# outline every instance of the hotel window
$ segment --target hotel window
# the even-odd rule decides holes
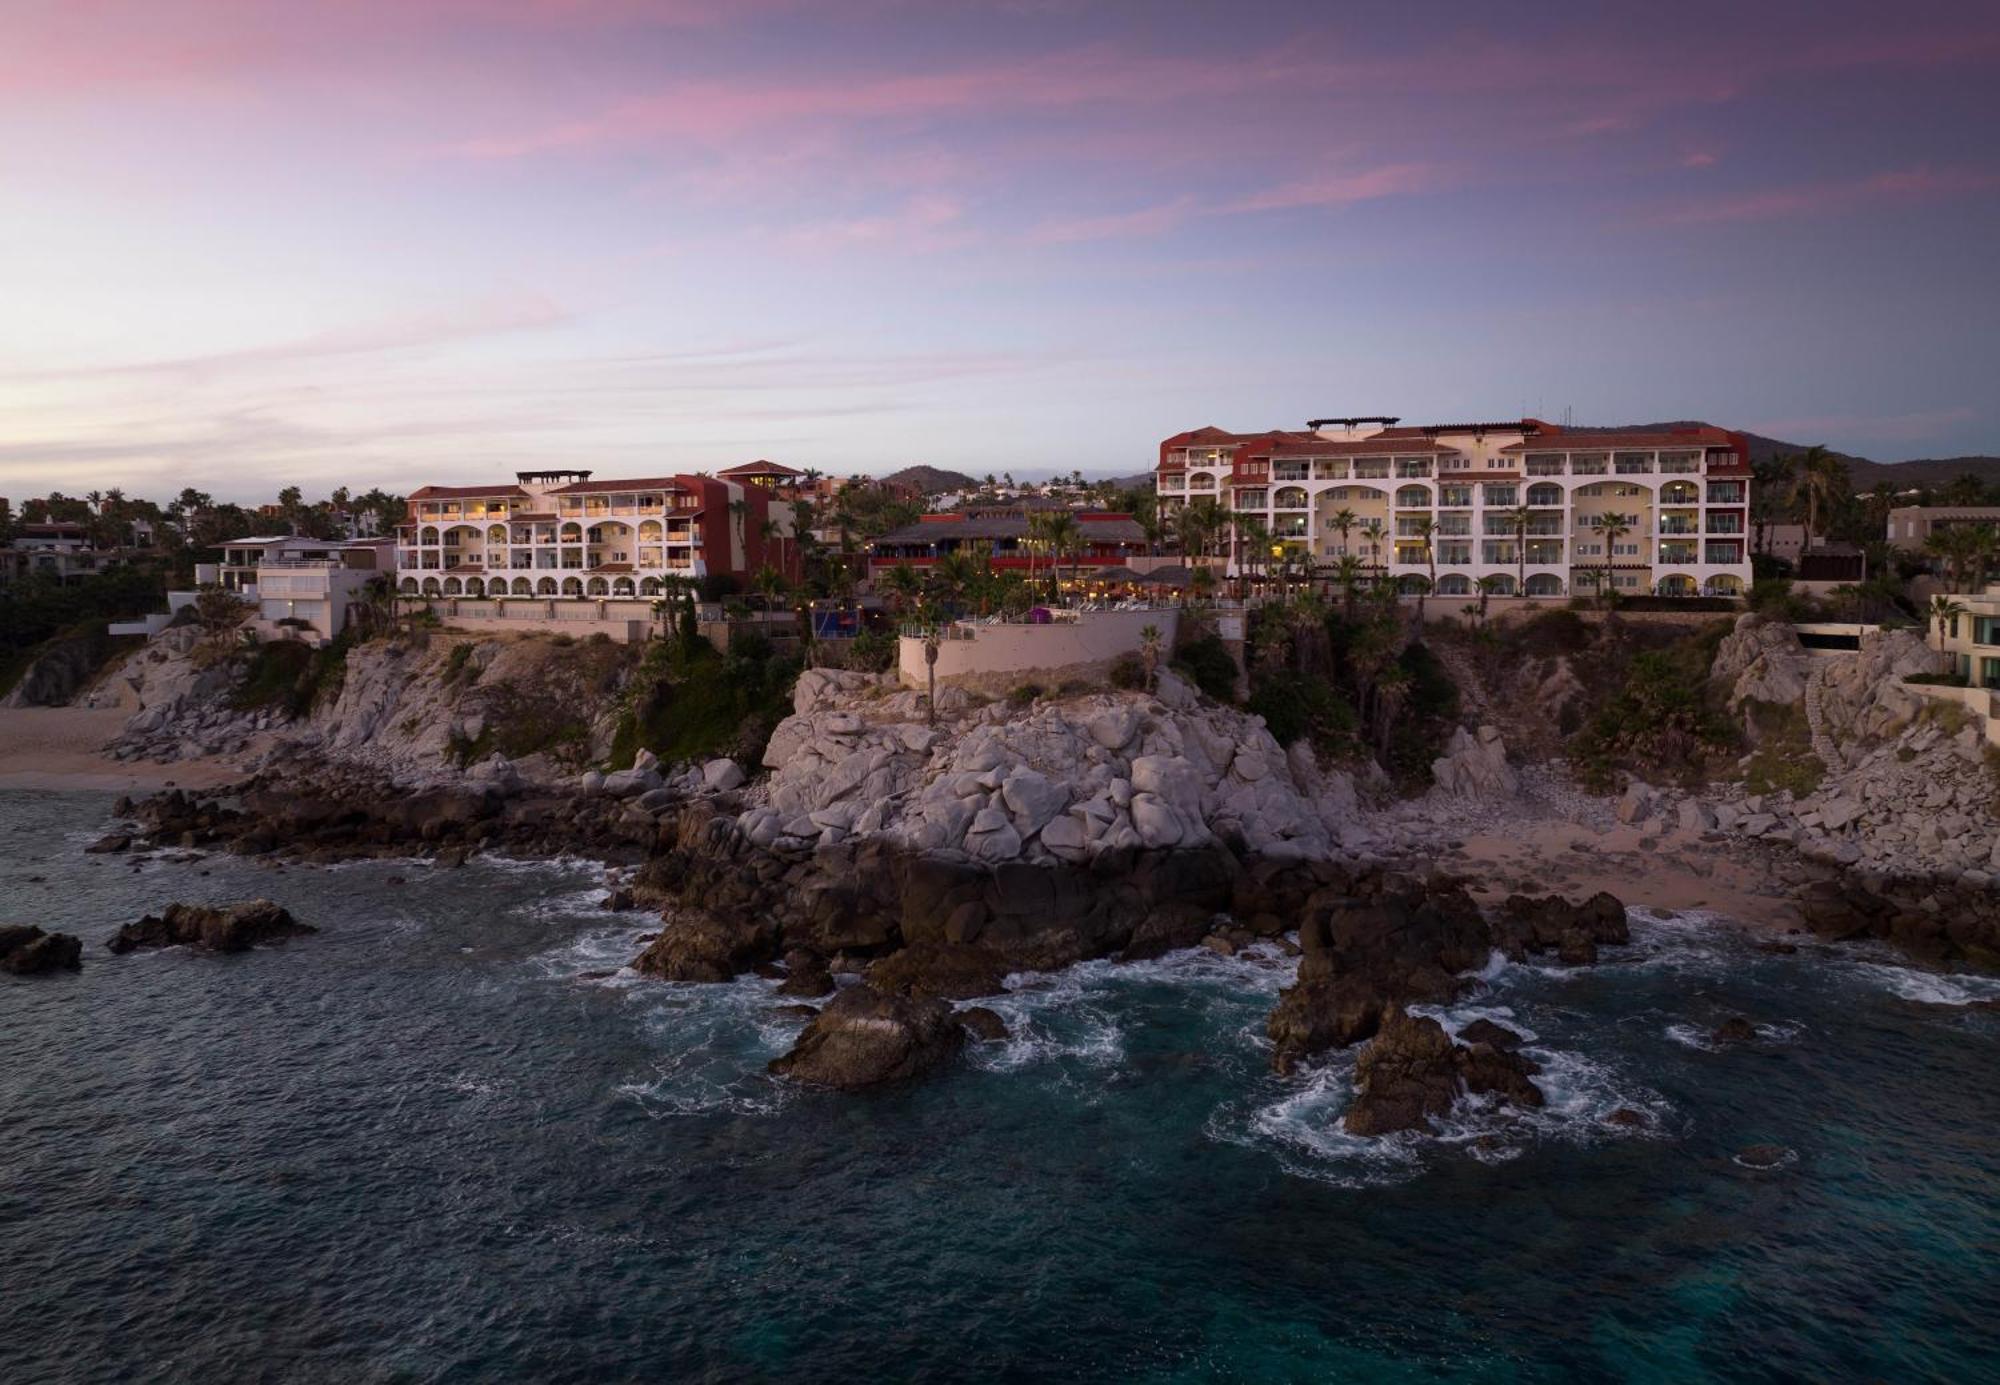
[[[1503,506],[1510,507],[1517,505],[1519,492],[1516,486],[1509,484],[1504,485],[1488,484],[1483,487],[1483,503],[1489,507]]]

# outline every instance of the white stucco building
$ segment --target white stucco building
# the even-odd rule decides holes
[[[1163,514],[1201,498],[1213,498],[1231,516],[1254,516],[1270,534],[1269,545],[1324,568],[1352,556],[1373,572],[1409,585],[1434,573],[1437,594],[1471,596],[1483,577],[1496,595],[1561,596],[1596,591],[1605,580],[1620,594],[1740,595],[1752,581],[1747,534],[1751,472],[1747,443],[1740,435],[1706,426],[1658,432],[1571,430],[1537,420],[1401,427],[1391,416],[1312,420],[1306,430],[1237,434],[1210,426],[1162,442],[1155,482]],[[1232,570],[1260,560],[1231,526]]]

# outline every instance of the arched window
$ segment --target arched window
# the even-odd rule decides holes
[[[517,596],[526,597],[532,595],[532,585],[529,578],[517,577],[512,581],[512,593]]]
[[[1399,580],[1399,590],[1402,595],[1417,595],[1427,589],[1429,580],[1425,574],[1410,573],[1402,576]]]
[[[423,595],[434,597],[441,594],[439,581],[435,578],[426,578],[423,583]]]
[[[1529,486],[1527,493],[1527,505],[1531,507],[1557,507],[1563,504],[1563,492],[1560,486],[1548,482]]]
[[[1294,486],[1278,488],[1274,496],[1274,507],[1283,510],[1298,510],[1307,508],[1307,493],[1303,488]]]
[[[561,527],[559,535],[560,542],[567,543],[581,542],[583,535],[580,525],[573,521],[564,523]]]
[[[468,578],[465,584],[465,593],[470,596],[479,597],[484,595],[484,583],[482,578]]]
[[[1470,578],[1463,574],[1449,573],[1440,575],[1435,589],[1436,595],[1447,596],[1467,596],[1472,594],[1472,584]]]
[[[641,542],[648,543],[658,543],[662,541],[664,531],[659,521],[655,520],[648,520],[639,525],[639,537]]]
[[[460,579],[452,577],[444,579],[443,588],[443,593],[448,596],[459,595],[463,589]]]
[[[406,577],[401,580],[399,591],[405,595],[416,595],[420,589],[416,578]]]
[[[1396,505],[1400,508],[1429,508],[1431,503],[1431,493],[1427,487],[1415,485],[1400,487],[1396,493]]]
[[[579,597],[583,595],[583,585],[580,579],[573,577],[563,579],[562,588],[562,595],[566,597]]]
[[[556,580],[550,577],[545,577],[538,580],[536,587],[536,594],[545,597],[552,597],[557,594],[558,588]]]
[[[1709,578],[1704,585],[1705,594],[1712,596],[1729,597],[1742,596],[1743,586],[1740,577],[1730,574],[1717,574]]]
[[[1188,489],[1196,491],[1212,491],[1216,489],[1216,477],[1210,472],[1192,472],[1188,478]]]
[[[622,576],[615,579],[612,584],[612,595],[622,597],[629,597],[634,595],[634,580],[630,577]]]
[[[440,542],[439,530],[434,526],[424,526],[419,532],[419,544],[434,546]]]
[[[646,577],[641,580],[639,588],[641,596],[653,597],[658,596],[663,589],[660,579],[653,577]]]
[[[1509,574],[1501,573],[1492,575],[1493,579],[1490,585],[1491,594],[1502,596],[1512,596],[1516,594],[1516,586],[1514,577]]]
[[[486,540],[491,545],[505,545],[508,541],[508,532],[505,525],[496,524],[488,527],[486,534]]]
[[[1562,595],[1562,584],[1560,578],[1554,573],[1538,573],[1529,576],[1525,584],[1525,594],[1532,597],[1553,597]]]
[[[589,580],[587,591],[590,596],[604,596],[608,594],[609,588],[607,581],[601,577],[594,577]]]
[[[1671,574],[1660,579],[1657,586],[1658,593],[1663,596],[1686,597],[1696,595],[1697,585],[1694,578],[1685,574]]]

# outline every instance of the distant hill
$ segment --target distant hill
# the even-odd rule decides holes
[[[975,478],[959,472],[915,464],[881,478],[884,483],[927,495],[975,488],[980,482]]]

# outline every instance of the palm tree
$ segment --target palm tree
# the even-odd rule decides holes
[[[1356,590],[1366,569],[1358,558],[1350,554],[1343,554],[1336,564],[1335,579],[1342,592],[1345,619],[1351,623],[1355,618]]]
[[[926,665],[927,685],[926,707],[927,723],[934,726],[936,713],[935,668],[939,653],[941,638],[939,629],[934,624],[923,635],[923,651]]]
[[[1062,510],[1050,513],[1045,525],[1044,532],[1054,560],[1054,572],[1059,582],[1061,559],[1066,555],[1072,558],[1071,581],[1075,582],[1077,574],[1075,560],[1080,558],[1083,536],[1079,523],[1071,512]]]
[[[1845,463],[1823,446],[1814,445],[1796,459],[1797,474],[1793,484],[1795,498],[1803,502],[1805,508],[1804,547],[1809,549],[1818,531],[1818,522],[1822,513],[1830,514],[1837,504],[1851,492]]]
[[[1140,654],[1144,677],[1144,686],[1149,692],[1154,688],[1162,647],[1162,633],[1157,625],[1148,623],[1140,631]]]
[[[1617,542],[1631,532],[1631,527],[1636,521],[1634,516],[1612,512],[1602,516],[1599,527],[1604,541],[1604,563],[1602,573],[1601,594],[1608,603],[1614,594],[1612,580],[1612,560]]]
[[[1528,529],[1534,518],[1534,512],[1530,507],[1520,506],[1510,511],[1506,517],[1515,535],[1517,546],[1517,574],[1516,595],[1525,595],[1526,538]]]
[[[1369,519],[1361,528],[1362,535],[1369,543],[1371,566],[1381,566],[1380,557],[1381,544],[1387,532],[1381,520]]]
[[[1434,539],[1439,530],[1439,524],[1434,517],[1426,516],[1415,525],[1416,534],[1422,541],[1428,568],[1428,586],[1434,590],[1436,583],[1436,553]],[[1420,600],[1420,614],[1423,606]]]
[[[1359,522],[1357,514],[1350,508],[1343,508],[1336,511],[1330,518],[1330,524],[1341,534],[1342,554],[1349,552],[1349,540],[1351,531]]]
[[[1498,588],[1502,579],[1496,575],[1489,574],[1478,578],[1475,583],[1479,596],[1477,611],[1480,622],[1484,624],[1487,618],[1490,597]]]
[[[1929,616],[1936,629],[1940,662],[1946,659],[1945,640],[1948,626],[1955,626],[1956,620],[1967,612],[1964,604],[1953,600],[1943,595],[1934,595],[1929,608]]]
[[[1420,633],[1425,623],[1426,601],[1434,585],[1432,579],[1421,574],[1414,574],[1405,579],[1414,588],[1418,596],[1417,611],[1417,626]]]
[[[1753,466],[1751,501],[1755,530],[1753,552],[1768,552],[1766,534],[1769,524],[1784,515],[1789,514],[1796,468],[1795,457],[1781,454]]]
[[[782,541],[782,529],[774,519],[767,518],[760,522],[759,529],[760,541],[768,547],[775,546],[778,552],[778,566],[782,568],[784,560]]]
[[[1234,523],[1236,537],[1237,557],[1240,568],[1252,573],[1263,567],[1266,550],[1271,538],[1269,529],[1258,516],[1238,515]]]
[[[906,562],[896,564],[885,573],[879,581],[883,589],[895,597],[899,611],[904,610],[921,594],[923,585],[921,577],[914,566]]]

